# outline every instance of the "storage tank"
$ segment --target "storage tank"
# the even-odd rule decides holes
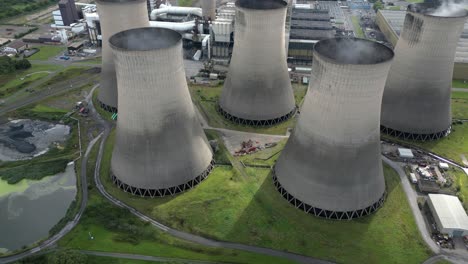
[[[110,112],[117,112],[117,84],[114,65],[111,50],[108,43],[108,39],[114,34],[121,31],[134,28],[143,27],[148,27],[149,25],[147,6],[146,0],[97,0],[96,3],[100,20],[102,40],[102,62],[101,79],[98,98],[101,107]]]
[[[385,82],[393,55],[393,51],[385,46],[371,41],[349,38],[336,38],[319,41],[314,47],[313,60],[309,90],[305,98],[297,124],[274,168],[274,183],[280,194],[296,207],[316,216],[332,219],[351,219],[367,215],[375,211],[383,204],[385,197],[385,184],[381,158],[379,125],[381,101]]]
[[[286,2],[279,0],[266,0],[262,1],[246,0],[237,0],[236,4],[235,41],[229,70],[220,99],[218,111],[227,119],[239,124],[258,126],[264,126],[273,125],[286,120],[293,116],[296,110],[294,96],[290,81],[286,59],[285,44],[285,32]]]
[[[451,108],[450,104],[452,79],[456,47],[467,17],[467,11],[462,9],[456,10],[452,13],[438,12],[431,4],[415,4],[408,7],[404,25],[395,49],[395,59],[390,69],[384,92],[382,107],[382,132],[400,138],[416,140],[432,140],[440,138],[448,134],[451,127]]]
[[[173,30],[158,28],[139,28],[120,32],[111,37],[109,42],[113,51],[118,85],[118,97],[119,116],[116,129],[116,137],[111,164],[113,182],[127,192],[137,195],[152,197],[170,195],[190,189],[207,177],[213,167],[213,153],[198,119],[191,99],[186,81],[182,53],[182,36]]]
[[[202,12],[202,16],[207,19],[215,20],[216,16],[216,0],[201,0]]]

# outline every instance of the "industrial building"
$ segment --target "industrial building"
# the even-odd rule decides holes
[[[428,205],[430,209],[434,219],[437,225],[438,230],[443,234],[447,234],[451,237],[460,237],[468,235],[468,216],[461,203],[458,197],[449,195],[441,194],[429,194]]]
[[[175,31],[157,28],[138,28],[117,33],[111,37],[109,41],[115,57],[115,65],[118,87],[118,103],[119,113],[116,130],[116,138],[111,163],[112,181],[125,191],[136,195],[152,197],[170,195],[190,189],[205,179],[214,166],[212,151],[200,123],[190,96],[186,80],[182,52],[182,36]]]
[[[458,41],[468,15],[468,11],[462,9],[450,16],[436,16],[431,14],[434,10],[432,5],[424,4],[415,4],[408,7],[407,13],[401,35],[395,48],[395,59],[389,72],[383,96],[381,126],[382,132],[400,138],[416,140],[431,140],[438,139],[448,134],[451,128],[451,88],[455,53]]]
[[[287,7],[287,3],[281,0],[268,0],[262,1],[238,0],[236,3],[237,11],[235,25],[235,42],[228,75],[223,88],[219,103],[219,111],[226,119],[239,124],[257,126],[269,126],[285,121],[294,115],[296,110],[294,95],[289,77],[286,59],[285,42],[285,22]]]
[[[396,46],[398,40],[403,27],[404,22],[406,14],[406,11],[378,10],[376,17],[376,22],[380,29],[384,34],[387,40],[394,46]],[[453,79],[463,79],[468,80],[468,21],[466,21],[464,27],[457,45],[455,55],[453,75]]]
[[[58,13],[53,13],[54,19],[56,25],[69,26],[69,25],[74,23],[79,19],[78,12],[76,8],[76,5],[74,0],[60,0],[58,5],[59,7],[59,12],[60,16],[58,16]]]
[[[332,25],[330,16],[328,10],[320,9],[315,9],[313,5],[295,5],[292,10],[290,26],[289,46],[288,53],[288,64],[295,66],[300,65],[312,65],[313,49],[314,44],[320,40],[334,37],[336,33],[334,28]]]
[[[378,209],[385,201],[385,184],[382,165],[379,127],[381,99],[386,77],[393,57],[393,52],[390,48],[372,41],[350,38],[335,38],[319,41],[314,48],[314,58],[310,84],[296,126],[275,166],[273,180],[276,187],[283,197],[296,207],[308,213],[329,219],[352,219],[370,214]]]
[[[102,108],[110,112],[117,112],[117,83],[112,52],[109,47],[108,39],[117,32],[129,29],[149,26],[149,22],[147,14],[147,4],[146,0],[97,0],[96,3],[100,18],[100,25],[102,32],[102,59],[101,82],[99,90],[98,100]]]

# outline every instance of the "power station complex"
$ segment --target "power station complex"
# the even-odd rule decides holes
[[[382,132],[398,137],[415,140],[432,140],[440,138],[448,134],[451,128],[451,88],[455,53],[458,41],[464,26],[467,16],[467,11],[462,9],[449,16],[435,16],[433,6],[423,4],[409,5],[403,28],[395,49],[396,56],[389,73],[383,98],[382,109]]]
[[[311,82],[295,129],[279,158],[275,167],[274,183],[283,196],[292,204],[308,213],[331,219],[352,219],[372,213],[382,205],[385,198],[385,185],[381,158],[379,125],[381,100],[386,78],[393,56],[393,51],[385,46],[374,42],[358,39],[339,38],[319,41],[314,47]]]
[[[391,49],[381,44],[363,39],[347,38],[332,38],[319,41],[313,48],[313,60],[310,84],[295,128],[273,170],[273,181],[280,194],[297,208],[316,216],[331,219],[352,219],[370,214],[382,206],[386,196],[381,156],[380,137],[381,129],[396,136],[422,140],[440,138],[450,130],[450,87],[455,46],[467,15],[466,11],[447,17],[434,16],[425,5],[410,5],[403,32],[394,53]],[[111,111],[119,110],[115,144],[111,163],[112,181],[125,191],[136,195],[153,197],[171,195],[190,189],[207,177],[214,165],[213,152],[200,123],[187,86],[182,53],[183,35],[173,30],[148,26],[145,0],[98,0],[105,38],[103,46],[103,79],[99,101]],[[286,61],[285,32],[286,2],[279,0],[236,0],[235,41],[229,72],[221,94],[218,110],[224,117],[235,123],[254,126],[273,125],[288,119],[297,112]],[[215,1],[203,0],[203,18],[216,19]],[[187,9],[198,14],[200,10]]]
[[[111,37],[109,41],[113,51],[118,87],[118,99],[119,115],[116,138],[111,164],[113,182],[121,188],[133,194],[152,197],[170,195],[181,192],[193,187],[207,177],[213,167],[213,155],[192,103],[186,81],[182,53],[182,36],[173,30],[154,28],[139,28],[120,32]]]
[[[109,46],[109,38],[114,34],[124,30],[142,27],[148,27],[149,25],[147,6],[146,0],[97,0],[96,2],[101,17],[102,43],[102,67],[101,82],[98,99],[102,108],[110,112],[117,112],[117,83],[112,52]]]
[[[285,24],[287,4],[284,0],[266,0],[262,1],[238,0],[236,4],[235,41],[229,72],[221,96],[218,110],[224,117],[233,122],[246,125],[261,126],[273,125],[286,120],[293,116],[296,110],[295,102],[287,67],[285,45]]]

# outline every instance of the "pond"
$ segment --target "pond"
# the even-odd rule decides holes
[[[73,161],[67,165],[65,172],[52,176],[48,176],[39,181],[27,180],[23,180],[17,184],[13,185],[9,185],[4,181],[0,180],[0,252],[12,251],[31,244],[37,241],[48,237],[49,230],[61,220],[65,215],[67,210],[72,202],[75,198],[77,193],[75,172]]]

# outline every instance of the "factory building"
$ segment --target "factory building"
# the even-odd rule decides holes
[[[451,237],[455,237],[468,236],[468,216],[461,203],[458,197],[449,195],[441,194],[429,194],[428,205],[430,209],[435,221],[437,225],[438,230],[443,234],[447,234]]]
[[[102,32],[102,60],[101,83],[99,91],[98,99],[101,107],[107,111],[112,112],[117,112],[117,83],[112,52],[109,47],[108,39],[112,35],[123,30],[141,27],[145,27],[149,26],[149,22],[147,14],[147,4],[146,0],[97,0],[97,9],[100,19],[100,25]]]
[[[114,183],[127,192],[137,195],[150,197],[170,195],[188,190],[204,180],[213,168],[213,154],[193,106],[186,81],[182,52],[182,35],[169,29],[153,28],[138,28],[116,33],[109,41],[114,55],[118,87],[118,102],[119,114],[116,130],[116,139],[111,162],[112,178]]]
[[[60,0],[58,5],[59,7],[59,12],[57,12],[53,13],[54,19],[56,25],[67,26],[76,22],[79,18],[75,2],[74,0]]]
[[[288,57],[288,64],[295,66],[312,65],[313,49],[314,44],[320,40],[334,37],[336,33],[334,28],[332,25],[329,11],[324,9],[315,9],[313,5],[295,5],[292,10],[290,26]]]
[[[415,140],[432,140],[440,138],[448,134],[451,127],[451,87],[455,54],[458,41],[467,17],[467,11],[462,9],[450,16],[441,16],[433,15],[434,10],[431,5],[423,4],[409,5],[400,37],[395,48],[395,59],[389,72],[383,96],[381,125],[382,131],[392,136]]]
[[[406,14],[406,11],[378,10],[376,17],[376,22],[380,29],[383,33],[389,42],[394,46],[396,46],[398,40],[403,27],[404,22]],[[468,21],[466,21],[462,32],[456,48],[454,64],[453,79],[463,79],[468,80]]]
[[[285,23],[287,4],[281,0],[267,0],[263,1],[240,0],[236,1],[237,12],[235,26],[235,39],[234,48],[228,75],[224,85],[219,104],[219,111],[226,119],[239,124],[258,126],[269,126],[285,121],[294,115],[296,110],[295,101],[287,67],[285,45]]]
[[[320,41],[314,46],[314,60],[312,66],[311,80],[297,124],[275,166],[273,180],[276,187],[283,197],[296,207],[308,213],[329,219],[352,219],[370,214],[378,209],[385,201],[385,184],[381,158],[379,125],[381,101],[385,81],[393,56],[392,49],[378,43],[361,39],[347,38],[333,38]]]

